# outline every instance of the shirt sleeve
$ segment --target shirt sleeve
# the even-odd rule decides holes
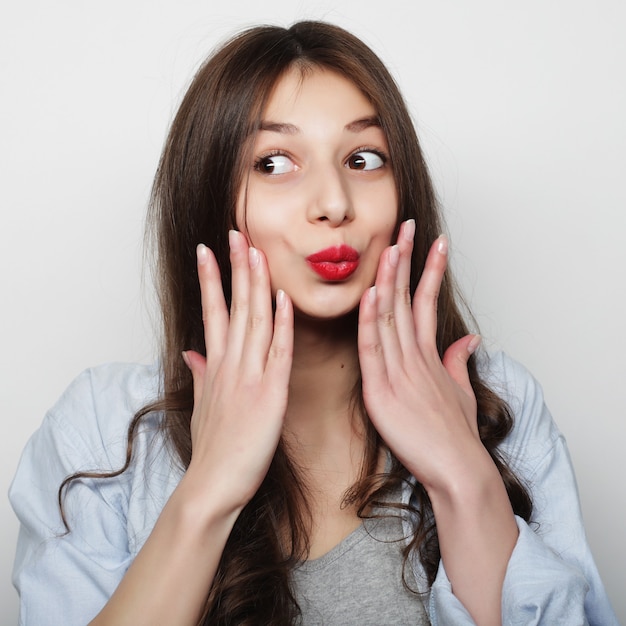
[[[502,593],[502,623],[506,626],[551,626],[556,623],[571,626],[619,626],[601,581],[586,538],[573,468],[564,438],[558,430],[544,402],[541,387],[523,367],[500,354],[494,360],[491,373],[493,386],[509,403],[515,415],[515,427],[502,449],[514,470],[531,491],[534,509],[530,523],[516,517],[519,536],[507,568]],[[432,626],[452,624],[461,626],[474,624],[469,614],[453,594],[444,567],[441,562],[430,596],[429,605]]]
[[[64,478],[78,471],[103,471],[119,465],[125,447],[124,432],[114,445],[103,444],[102,434],[97,427],[89,373],[85,373],[75,381],[52,411],[48,413],[39,429],[31,438],[24,451],[10,490],[10,501],[21,523],[12,580],[20,596],[20,626],[51,625],[84,626],[96,615],[114,591],[129,565],[130,559],[125,520],[126,478],[108,481],[82,479],[71,484],[64,501],[64,507],[71,531],[66,532],[62,522],[58,500],[58,490]]]

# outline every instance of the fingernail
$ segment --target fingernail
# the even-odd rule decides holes
[[[191,366],[189,358],[186,351],[182,351],[182,356],[183,360],[188,368],[191,369]]]
[[[250,268],[254,268],[258,265],[259,261],[259,253],[257,249],[250,246],[249,251],[249,264]]]
[[[414,219],[410,219],[405,222],[404,227],[403,233],[405,240],[412,241],[414,237],[416,224]]]
[[[471,340],[468,344],[467,349],[468,353],[471,354],[475,352],[476,350],[480,345],[482,341],[482,337],[481,336],[477,334],[473,336]]]
[[[228,234],[229,240],[229,248],[230,246],[231,250],[236,243],[238,234],[238,231],[234,230],[229,230]]]
[[[281,289],[278,289],[276,293],[276,306],[281,309],[285,307],[286,303],[286,296],[285,292]]]
[[[447,254],[448,250],[448,240],[446,236],[444,235],[440,235],[438,239],[437,246],[437,251],[441,254]]]
[[[376,287],[375,285],[368,289],[368,298],[370,303],[375,303],[376,299]]]
[[[390,250],[389,255],[389,262],[392,267],[397,267],[399,260],[399,249],[398,245],[393,245]]]
[[[207,262],[208,258],[208,249],[204,244],[199,243],[196,250],[198,263],[203,266]]]

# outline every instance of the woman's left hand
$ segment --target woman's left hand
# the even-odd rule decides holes
[[[380,435],[396,456],[428,490],[449,487],[446,483],[465,469],[469,460],[484,457],[485,450],[478,436],[476,401],[467,370],[467,361],[480,342],[480,336],[468,335],[453,343],[440,359],[436,342],[438,296],[447,261],[448,244],[445,237],[440,237],[433,243],[412,303],[409,286],[415,222],[411,220],[401,225],[397,244],[386,249],[381,257],[375,285],[364,294],[360,307],[358,340],[364,402],[370,418]]]
[[[477,402],[468,376],[467,361],[480,342],[479,336],[467,335],[452,343],[440,359],[437,347],[437,303],[447,260],[447,240],[441,236],[432,245],[412,303],[410,296],[409,281],[415,224],[412,220],[402,225],[396,245],[385,250],[380,261],[375,286],[367,291],[361,300],[358,343],[365,407],[374,426],[397,458],[422,483],[430,498],[437,528],[441,556],[455,596],[462,602],[477,625],[499,626],[501,622],[501,593],[507,565],[517,539],[517,528],[505,487],[497,468],[479,437],[477,423]]]

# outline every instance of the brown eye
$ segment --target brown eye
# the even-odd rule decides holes
[[[257,160],[255,164],[255,169],[263,174],[272,175],[278,175],[294,171],[296,167],[289,157],[282,155],[269,155],[271,156],[262,157]]]
[[[385,160],[383,156],[373,151],[361,151],[351,155],[346,162],[346,166],[351,169],[367,171],[381,168],[385,164]]]

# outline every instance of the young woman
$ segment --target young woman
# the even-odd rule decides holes
[[[198,72],[172,125],[156,178],[151,205],[164,329],[160,366],[109,365],[86,372],[73,383],[26,447],[10,496],[22,524],[15,568],[24,624],[300,624],[616,624],[585,539],[572,470],[563,440],[543,404],[540,388],[524,369],[503,355],[475,353],[480,341],[464,324],[446,265],[448,245],[441,228],[429,178],[406,107],[388,71],[363,43],[337,27],[305,21],[290,28],[262,27],[246,31],[217,51]]]

